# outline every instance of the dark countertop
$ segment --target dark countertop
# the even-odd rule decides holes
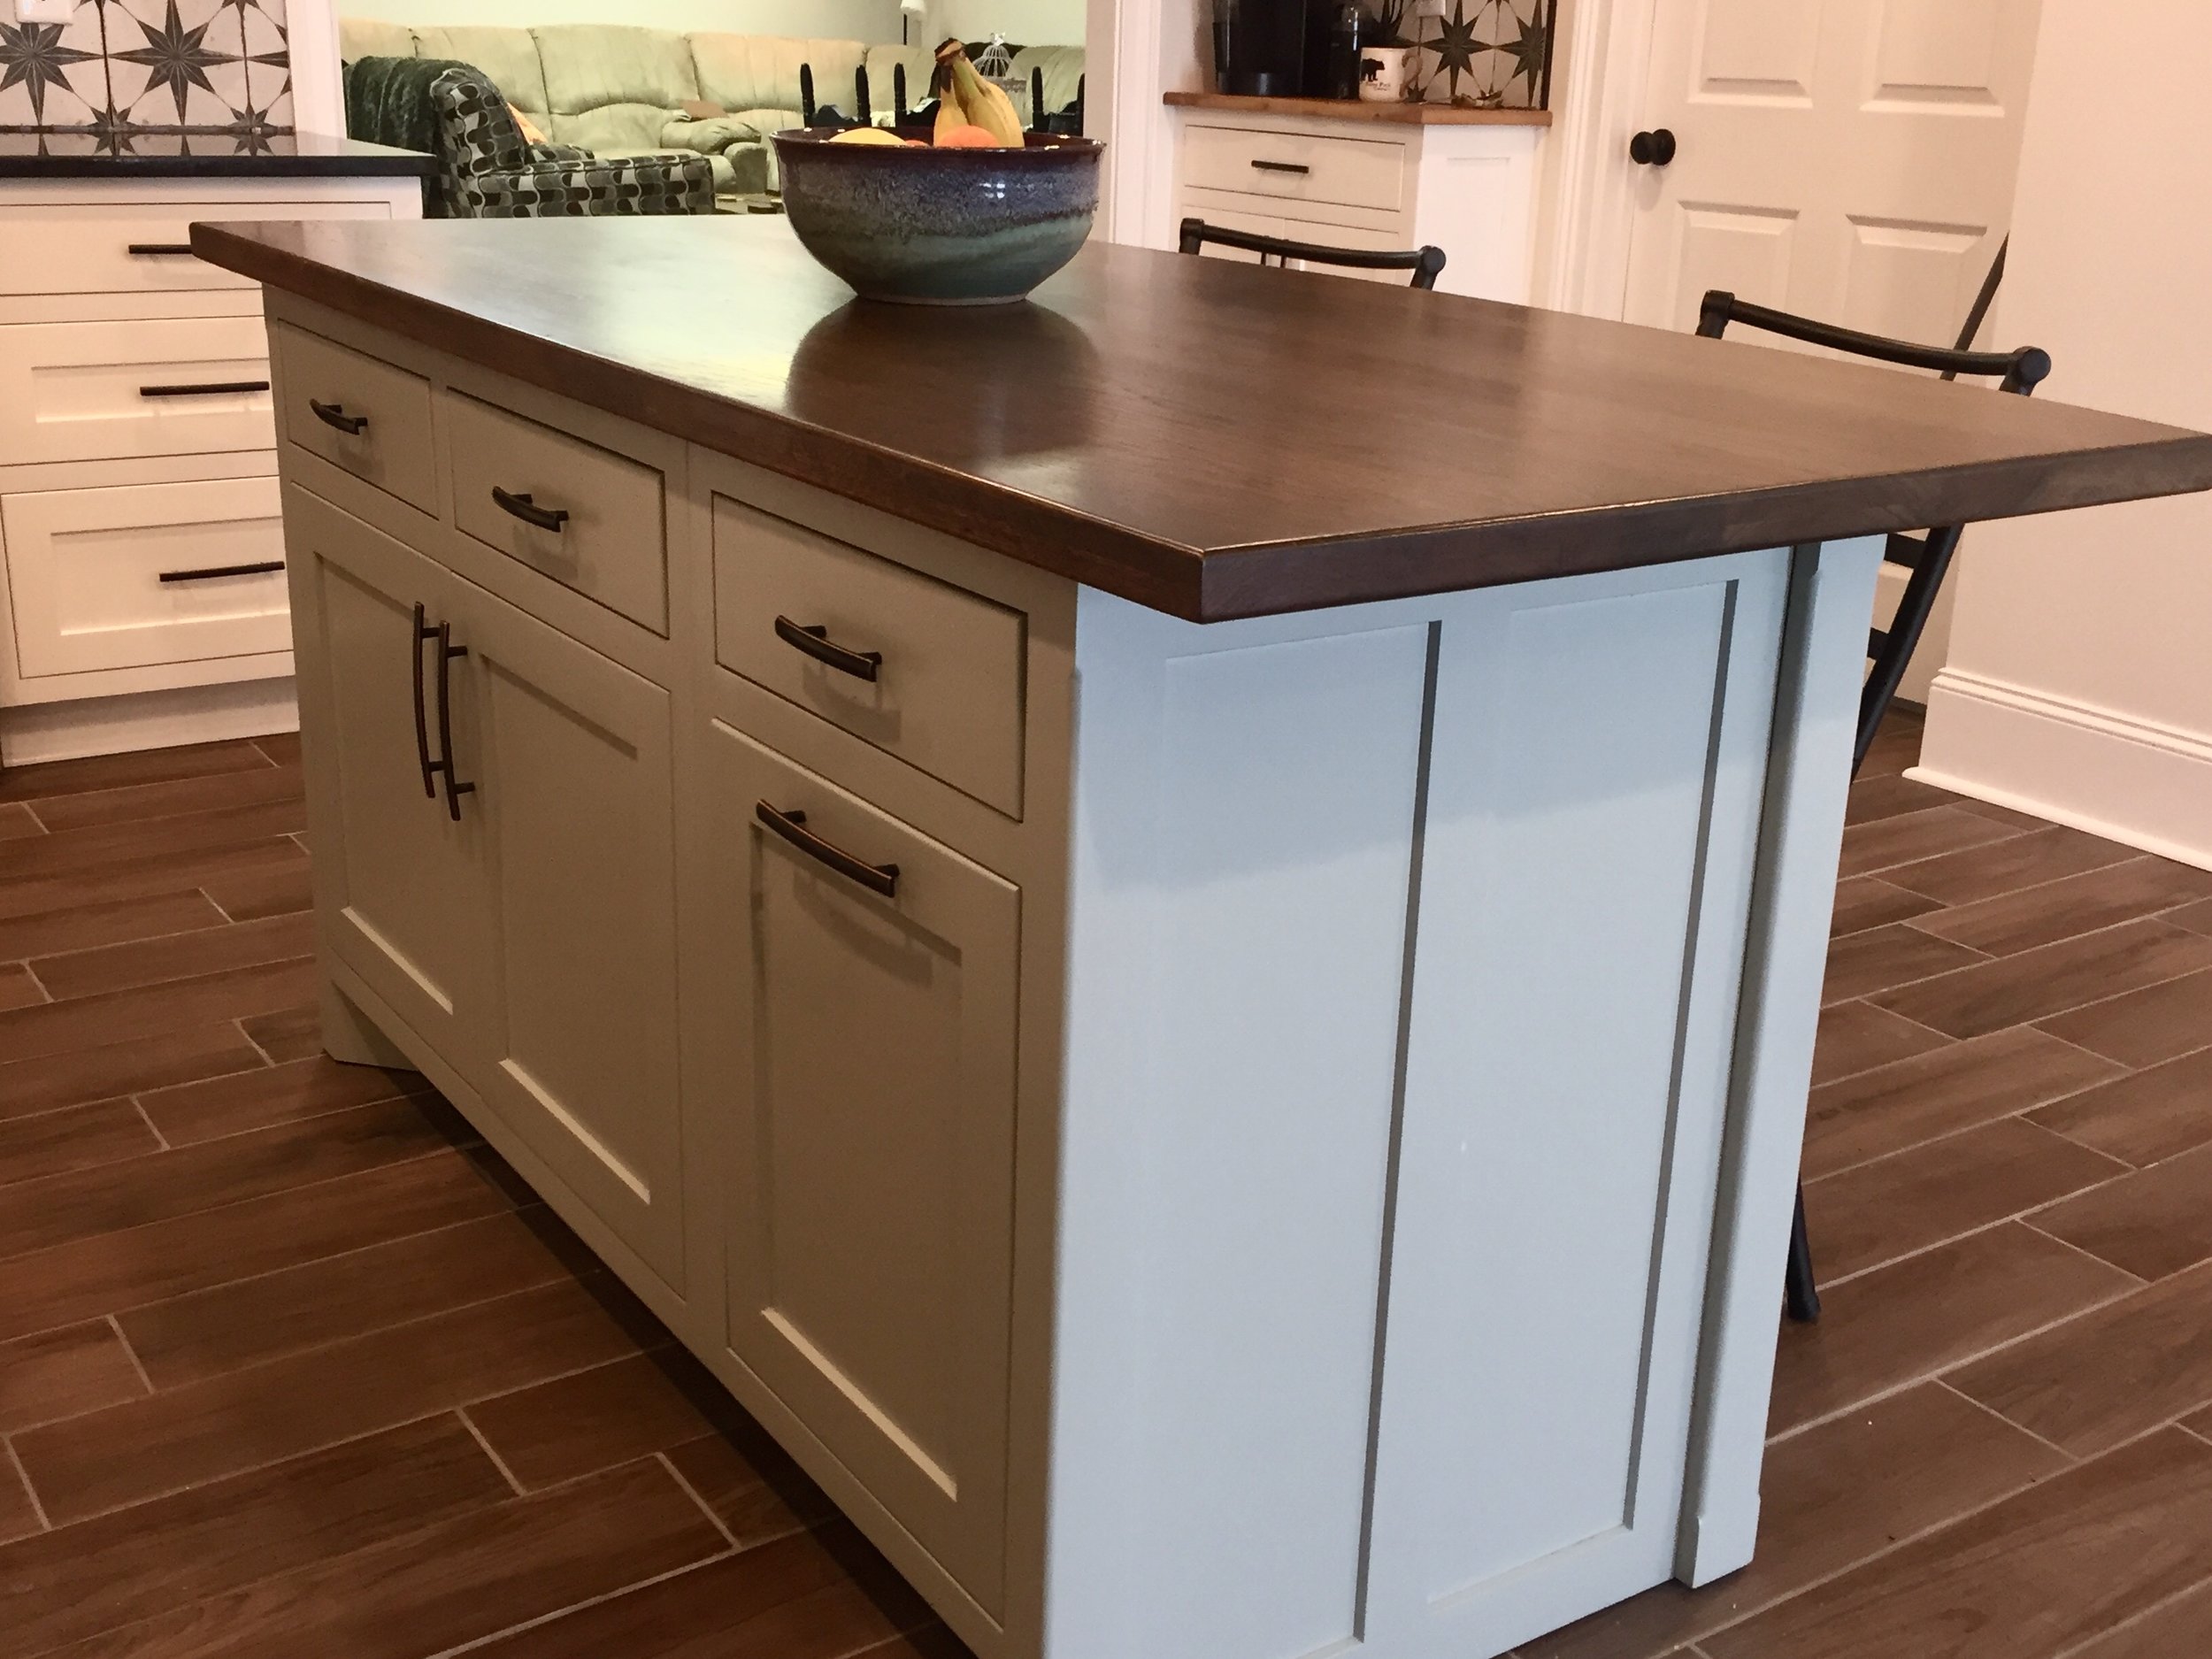
[[[195,248],[214,263],[438,349],[1172,614],[1205,621],[1498,584],[2212,488],[2212,436],[1786,351],[1363,282],[1093,242],[1025,306],[937,310],[862,303],[803,252],[781,219],[707,218],[196,226]]]
[[[434,176],[437,163],[428,155],[350,140],[302,134],[244,136],[223,133],[101,133],[51,130],[0,133],[0,178],[213,178]]]

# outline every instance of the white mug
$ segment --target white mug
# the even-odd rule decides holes
[[[1360,49],[1360,99],[1371,102],[1402,102],[1406,95],[1408,64],[1413,49],[1402,47],[1368,47]]]

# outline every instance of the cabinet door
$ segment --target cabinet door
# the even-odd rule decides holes
[[[471,584],[456,578],[455,641],[469,653],[453,663],[461,720],[454,740],[461,778],[477,787],[461,799],[464,816],[481,825],[496,1013],[480,1033],[472,1079],[494,1109],[586,1206],[674,1291],[683,1289],[672,775],[669,693]]]
[[[435,647],[417,639],[417,606],[433,624],[447,613],[457,580],[417,553],[293,484],[283,488],[286,544],[290,563],[299,693],[311,792],[318,905],[326,944],[422,1037],[458,1065],[465,1050],[465,1032],[485,1017],[488,1002],[480,826],[471,817],[454,822],[443,797],[426,794],[424,761],[440,743],[434,712]],[[425,726],[417,727],[418,688],[425,692]]]
[[[1002,1607],[1019,891],[995,874],[718,724],[705,737],[711,803],[711,907],[703,923],[720,956],[708,991],[728,1041],[727,1092],[706,1104],[736,1123],[728,1237],[732,1349],[987,1610]],[[896,867],[895,893],[884,897],[764,822],[763,807],[805,818],[800,829],[869,866]]]

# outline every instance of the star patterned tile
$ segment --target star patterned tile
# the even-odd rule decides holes
[[[120,126],[142,128],[224,128],[243,123],[250,104],[242,11],[233,0],[104,0],[113,116]]]
[[[1429,100],[1479,107],[1538,108],[1548,103],[1549,56],[1557,0],[1447,0],[1443,14],[1424,19],[1415,68],[1420,96]]]
[[[285,0],[237,0],[242,19],[249,102],[246,123],[255,130],[289,131],[293,125],[293,100]]]
[[[12,7],[0,11],[0,128],[88,127],[98,123],[109,104],[101,8],[92,0],[82,0],[66,23],[12,23]]]

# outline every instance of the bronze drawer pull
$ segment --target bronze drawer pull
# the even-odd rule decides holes
[[[326,403],[311,397],[308,402],[311,411],[326,425],[349,435],[360,435],[369,426],[369,419],[365,415],[351,416],[346,414],[342,403]]]
[[[563,509],[541,507],[535,503],[530,493],[512,493],[495,485],[490,493],[495,503],[512,516],[538,528],[559,532],[570,518],[569,512]]]
[[[765,800],[757,802],[756,817],[772,832],[805,854],[855,882],[886,898],[895,897],[900,868],[895,863],[873,866],[804,829],[807,815],[802,810],[780,811]]]
[[[414,727],[423,784],[426,798],[435,799],[434,774],[445,769],[446,763],[431,759],[428,745],[425,682],[420,649],[423,644],[438,637],[440,630],[427,624],[425,606],[419,602],[413,606],[411,648],[411,673]]]
[[[774,620],[774,631],[780,640],[822,664],[872,683],[877,681],[883,659],[880,652],[857,652],[828,641],[826,626],[799,626],[780,614]]]
[[[286,569],[285,561],[275,560],[234,565],[164,572],[157,575],[158,583],[167,584],[276,572]]]
[[[260,380],[141,386],[139,395],[145,398],[166,398],[209,396],[234,396],[271,391],[271,381]]]
[[[440,746],[443,758],[437,765],[442,775],[449,816],[454,823],[461,820],[459,796],[475,792],[477,786],[472,782],[457,780],[451,728],[451,661],[468,655],[467,648],[451,643],[451,623],[441,621],[435,631],[438,657],[437,703]]]
[[[1269,172],[1302,175],[1310,174],[1310,165],[1303,164],[1295,164],[1255,158],[1249,163],[1254,169]]]
[[[126,245],[128,255],[142,257],[193,257],[196,252],[188,243],[133,243]]]

